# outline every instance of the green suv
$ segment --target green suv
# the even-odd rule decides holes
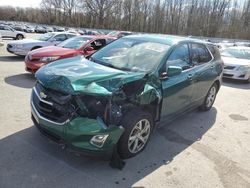
[[[32,91],[31,101],[32,119],[41,132],[58,142],[75,150],[96,155],[111,154],[115,149],[123,159],[135,156],[145,148],[154,129],[160,121],[166,121],[197,107],[204,111],[208,110],[212,107],[221,84],[222,68],[222,61],[218,49],[212,44],[196,40],[164,35],[132,35],[118,39],[100,50],[87,59],[80,56],[57,61],[42,68],[36,74],[37,82]]]

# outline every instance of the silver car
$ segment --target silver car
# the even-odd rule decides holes
[[[228,48],[221,50],[221,55],[224,62],[224,64],[223,77],[228,78],[240,80],[244,80],[245,81],[250,82],[250,48],[248,47],[232,47]]]
[[[1,33],[0,34],[0,47],[4,45],[4,42],[3,44]]]
[[[75,34],[69,33],[63,32],[65,33],[59,32],[54,32],[50,33],[47,33],[42,35],[37,39],[26,39],[19,41],[11,42],[7,44],[7,51],[14,54],[22,56],[25,56],[29,51],[43,47],[47,46],[51,46],[56,45],[72,37],[76,36]]]

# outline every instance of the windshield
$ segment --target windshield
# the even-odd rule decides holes
[[[72,38],[71,38],[63,42],[58,45],[60,47],[74,49],[78,49],[82,46],[88,42],[93,38],[89,37],[74,37]]]
[[[163,57],[166,53],[169,48],[169,46],[165,44],[155,42],[151,42],[142,40],[123,38],[115,41],[93,54],[90,60],[104,65],[123,70],[136,71],[150,72],[154,67],[158,66]]]
[[[52,38],[55,34],[53,33],[47,33],[42,35],[37,39],[43,41],[47,41]]]
[[[243,59],[250,59],[250,49],[241,49],[227,48],[229,49],[222,50],[221,53],[222,56],[231,57],[233,57]]]
[[[116,36],[120,33],[117,31],[113,31],[107,34],[110,36]]]

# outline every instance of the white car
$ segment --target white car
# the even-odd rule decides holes
[[[0,25],[0,34],[1,34],[3,38],[12,38],[16,40],[20,40],[26,37],[26,36],[25,32],[17,31],[12,28],[9,26],[4,25]]]
[[[250,82],[250,48],[248,47],[232,47],[228,48],[221,50],[221,55],[224,62],[224,64],[223,77],[228,78],[240,80],[244,80],[245,81]]]
[[[4,42],[3,44],[1,33],[0,35],[0,47],[4,45]]]
[[[25,56],[29,51],[37,49],[43,47],[47,46],[51,46],[56,45],[72,37],[76,36],[75,34],[58,32],[50,32],[52,33],[47,33],[42,35],[37,39],[26,39],[19,41],[11,42],[7,44],[7,51],[16,55]]]

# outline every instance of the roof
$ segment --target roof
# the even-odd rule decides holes
[[[187,37],[177,36],[173,35],[155,34],[139,34],[137,35],[131,35],[123,37],[124,38],[128,38],[142,40],[153,42],[155,42],[169,45],[169,46],[173,45],[182,41],[192,41],[196,42],[209,43],[198,39],[194,39]]]

